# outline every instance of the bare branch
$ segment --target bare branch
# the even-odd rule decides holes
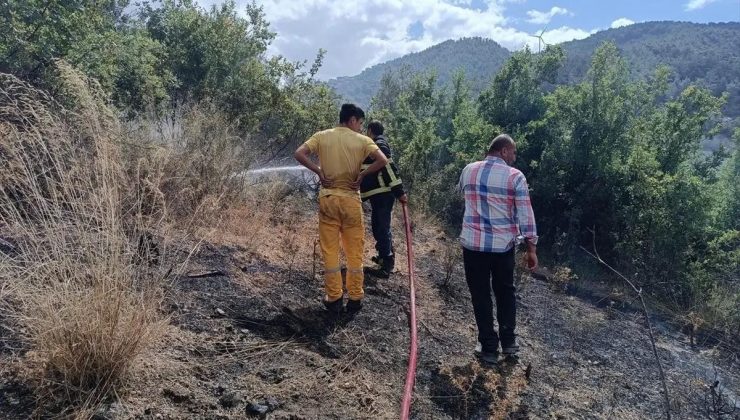
[[[653,352],[659,372],[662,385],[664,398],[666,419],[671,420],[670,397],[664,372],[660,358],[657,349],[649,314],[642,292],[642,288],[637,288],[634,283],[603,260],[598,253],[595,241],[596,234],[594,229],[588,229],[592,234],[593,253],[581,246],[580,247],[584,252],[592,257],[627,283],[636,293],[640,300]]]

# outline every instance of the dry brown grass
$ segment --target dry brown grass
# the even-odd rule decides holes
[[[563,293],[567,291],[567,288],[577,280],[578,276],[574,273],[572,269],[566,266],[556,266],[553,273],[550,284],[554,291]]]
[[[436,391],[442,394],[432,397],[445,401],[449,411],[462,418],[476,418],[481,417],[481,412],[487,413],[490,419],[502,419],[515,412],[521,402],[521,397],[528,384],[523,371],[514,371],[509,367],[504,367],[499,371],[487,368],[475,363],[470,363],[465,365],[457,366],[442,365],[436,374],[439,380]]]
[[[199,235],[207,234],[210,242],[239,249],[239,263],[245,263],[255,256],[259,255],[286,267],[292,273],[299,268],[300,263],[305,270],[305,259],[311,260],[312,254],[304,245],[317,236],[313,220],[306,225],[305,216],[298,216],[295,212],[305,212],[314,202],[302,196],[285,196],[291,193],[287,185],[281,182],[266,182],[251,186],[243,191],[239,198],[230,200],[217,211],[218,221],[206,227],[198,229]]]
[[[162,117],[127,123],[126,130],[129,136],[137,141],[124,143],[124,149],[128,158],[138,157],[148,172],[159,174],[159,186],[167,205],[169,216],[177,220],[179,225],[194,225],[199,227],[216,224],[221,210],[234,200],[241,199],[246,187],[244,178],[237,175],[248,169],[251,162],[245,140],[236,134],[236,129],[224,114],[211,104],[205,103],[181,107]]]
[[[462,257],[462,251],[461,247],[457,241],[446,241],[443,247],[442,256],[442,266],[444,274],[443,282],[443,286],[449,286],[450,282],[455,278],[456,269],[459,268]]]
[[[17,303],[10,308],[12,315],[23,327],[31,350],[24,359],[30,366],[31,378],[46,405],[39,408],[40,414],[54,406],[55,413],[86,418],[96,405],[113,394],[126,379],[127,373],[141,351],[150,344],[163,324],[157,309],[161,295],[157,282],[160,278],[157,266],[150,266],[149,248],[140,246],[141,235],[161,236],[162,217],[155,212],[143,212],[142,208],[156,208],[157,204],[145,201],[139,187],[147,180],[130,180],[122,168],[117,141],[120,135],[119,123],[94,84],[60,61],[57,66],[60,88],[67,102],[64,107],[43,93],[8,75],[0,75],[0,158],[5,169],[0,173],[0,234],[14,246],[0,262],[3,293]]]

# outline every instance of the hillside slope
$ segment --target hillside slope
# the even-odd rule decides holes
[[[488,83],[511,53],[492,40],[477,37],[446,41],[422,51],[404,56],[366,69],[358,75],[338,78],[330,80],[328,84],[347,100],[367,106],[379,88],[382,76],[387,72],[394,72],[406,67],[413,72],[421,72],[436,71],[439,83],[444,84],[450,81],[455,72],[462,70],[471,81],[473,90],[479,91]]]
[[[727,91],[730,97],[724,111],[731,116],[740,116],[740,22],[701,24],[685,22],[647,22],[599,32],[585,39],[563,43],[566,59],[559,75],[559,82],[568,84],[577,82],[583,79],[590,65],[591,58],[596,48],[604,42],[611,41],[615,43],[625,59],[634,78],[642,78],[650,76],[660,64],[667,65],[674,71],[674,89],[679,90],[691,83],[707,87],[717,96]]]
[[[322,291],[319,258],[315,258],[316,206],[311,199],[295,196],[273,201],[267,193],[253,207],[233,210],[190,266],[190,272],[172,281],[165,306],[171,321],[159,345],[143,357],[128,388],[119,401],[107,403],[94,418],[105,419],[243,418],[247,416],[291,419],[340,418],[397,418],[406,370],[408,344],[408,295],[405,258],[400,260],[397,271],[390,280],[366,280],[366,306],[355,318],[329,319],[320,302]],[[419,361],[411,418],[459,419],[514,418],[606,418],[639,419],[660,417],[664,406],[658,376],[641,315],[629,308],[627,295],[567,294],[553,284],[522,275],[518,277],[519,332],[522,349],[520,361],[506,360],[497,368],[482,367],[472,355],[476,342],[475,324],[459,257],[447,258],[458,246],[430,222],[417,216],[414,229],[418,273]],[[688,339],[656,319],[658,348],[666,373],[676,418],[731,418],[732,414],[715,416],[717,395],[722,395],[726,403],[740,387],[738,363],[720,357],[722,353],[707,345],[689,346]],[[0,351],[0,419],[27,418],[35,407],[34,396],[16,380],[12,353]],[[399,256],[405,254],[399,217],[393,218]],[[592,286],[590,280],[570,290]],[[368,258],[373,244],[367,243]]]
[[[659,65],[666,64],[674,70],[674,92],[691,83],[697,83],[711,89],[714,94],[729,93],[729,99],[725,111],[728,116],[740,116],[740,22],[703,24],[680,22],[646,22],[599,32],[586,38],[561,44],[566,52],[566,59],[559,76],[559,83],[572,83],[580,81],[585,76],[595,49],[605,41],[613,41],[622,53],[634,78],[641,78],[651,75]],[[456,70],[462,69],[471,82],[473,94],[477,94],[486,86],[510,53],[491,40],[476,38],[447,41],[420,52],[408,55],[367,69],[358,75],[330,80],[328,84],[346,99],[367,105],[377,90],[382,76],[385,72],[397,70],[406,64],[412,71],[426,71],[437,69],[440,84],[446,82]]]

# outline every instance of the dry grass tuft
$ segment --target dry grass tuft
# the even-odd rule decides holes
[[[160,297],[158,267],[140,246],[142,235],[162,236],[161,217],[152,217],[156,212],[144,215],[142,209],[158,206],[150,202],[156,195],[141,194],[141,180],[130,181],[122,168],[117,143],[121,134],[117,120],[94,84],[63,62],[58,62],[57,67],[60,86],[69,102],[64,106],[12,76],[0,75],[0,158],[5,169],[0,174],[0,236],[11,246],[0,254],[1,291],[18,304],[11,307],[13,317],[24,326],[31,351],[25,359],[32,366],[32,379],[47,406],[68,407],[56,410],[62,414],[85,416],[124,383],[129,369],[139,355],[156,337],[162,322],[157,310]]]
[[[462,260],[462,251],[461,247],[457,241],[446,241],[443,247],[442,260],[442,265],[444,276],[442,284],[443,286],[448,287],[450,283],[455,277],[455,272]]]
[[[566,292],[569,286],[573,284],[578,278],[571,268],[564,266],[556,266],[551,281],[551,285],[554,291],[561,292]]]

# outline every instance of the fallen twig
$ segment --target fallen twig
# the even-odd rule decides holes
[[[317,238],[314,242],[313,247],[313,252],[312,281],[316,281],[316,265],[317,255],[316,250],[318,243],[319,245],[319,241]]]
[[[223,276],[227,275],[222,271],[218,270],[214,270],[210,271],[194,273],[188,273],[187,276],[189,278],[203,278],[210,277]]]
[[[598,253],[595,241],[595,229],[589,231],[592,233],[593,253],[582,246],[579,247],[586,253],[595,259],[627,283],[636,293],[640,300],[650,340],[660,375],[665,403],[665,412],[667,420],[671,420],[670,402],[670,398],[663,368],[657,349],[648,310],[642,292],[642,288],[637,288],[634,283],[603,260]]]

